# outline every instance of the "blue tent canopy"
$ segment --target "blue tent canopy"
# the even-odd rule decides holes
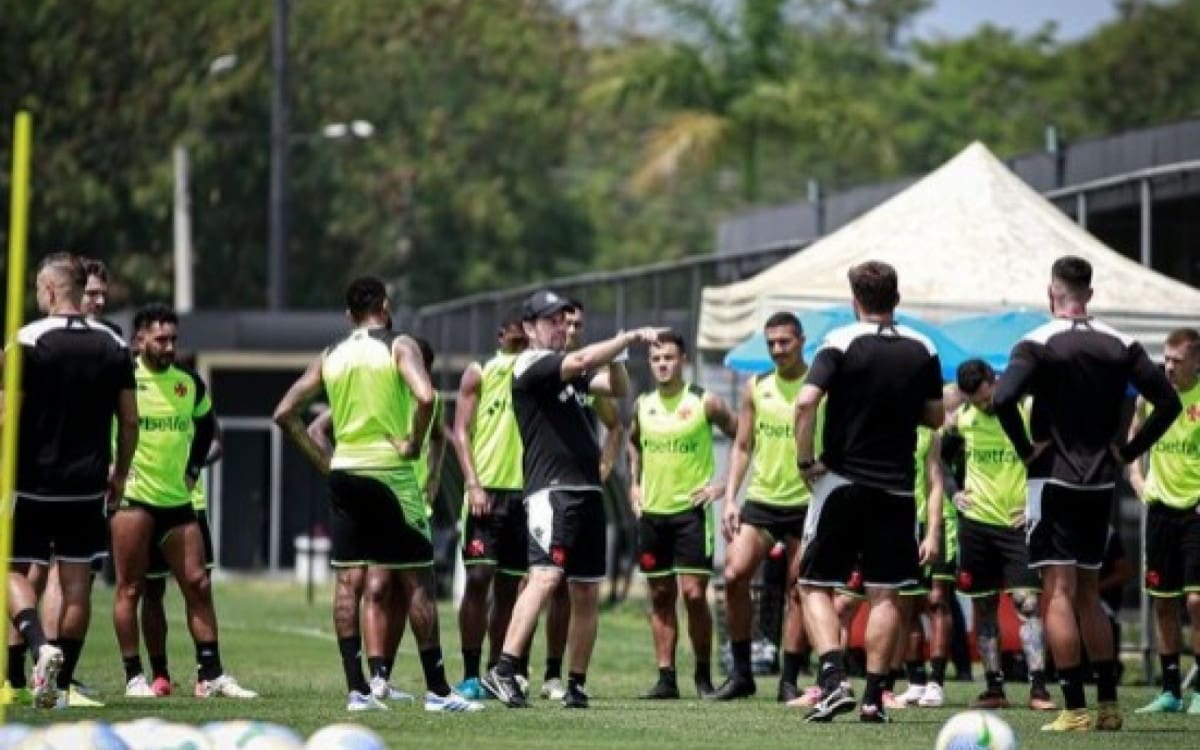
[[[829,332],[856,321],[852,309],[848,304],[817,310],[804,310],[795,312],[802,324],[806,338],[804,357],[810,363]],[[944,381],[953,381],[958,364],[971,356],[954,340],[933,324],[920,318],[902,313],[897,313],[896,320],[924,335],[932,341],[940,356]],[[743,372],[753,372],[769,370],[774,366],[769,354],[763,332],[759,331],[730,351],[725,358],[725,366]]]
[[[996,313],[973,315],[953,319],[941,324],[941,330],[951,338],[969,355],[987,361],[998,373],[1006,367],[1012,348],[1025,334],[1050,320],[1049,313],[1029,310],[1016,310]]]

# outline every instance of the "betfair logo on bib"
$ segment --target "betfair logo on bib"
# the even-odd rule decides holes
[[[163,417],[157,417],[143,416],[139,418],[139,429],[148,432],[184,432],[191,428],[191,419],[179,416]]]
[[[673,438],[643,438],[642,443],[643,450],[648,453],[675,454],[684,455],[696,453],[699,449],[698,441]]]
[[[756,437],[771,439],[792,439],[794,435],[793,426],[789,424],[772,424],[763,422],[759,422],[756,426]]]

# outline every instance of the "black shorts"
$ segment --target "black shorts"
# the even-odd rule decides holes
[[[713,553],[715,540],[712,509],[708,506],[667,515],[643,514],[639,522],[639,562],[642,572],[648,577],[658,577],[676,574],[711,576],[713,563]]]
[[[472,516],[464,502],[463,561],[465,566],[482,565],[493,565],[499,572],[518,577],[524,576],[528,568],[528,552],[529,546],[526,513],[523,493],[519,490],[507,490],[485,489],[492,501],[491,514],[481,517]]]
[[[586,582],[602,582],[606,575],[606,522],[602,496],[599,490],[560,490],[544,489],[525,498],[529,538],[528,559],[530,567],[555,567],[564,571],[567,580]]]
[[[1146,589],[1148,594],[1157,597],[1177,597],[1187,593],[1200,593],[1200,506],[1187,509],[1174,509],[1159,503],[1150,503],[1147,510],[1145,550],[1146,564]]]
[[[740,512],[740,522],[758,529],[766,534],[772,543],[786,541],[789,537],[798,541],[802,538],[809,505],[791,506],[779,506],[748,499],[743,505]]]
[[[982,597],[995,595],[1003,591],[1030,590],[1037,591],[1041,589],[1040,578],[1037,571],[1029,568],[1029,552],[1024,534],[1021,529],[983,523],[961,516],[959,524],[959,567],[957,581],[958,591],[969,597]]]
[[[1108,527],[1115,493],[1112,488],[1072,488],[1037,479],[1028,481],[1027,534],[1030,566],[1036,568],[1052,565],[1071,565],[1088,570],[1099,570],[1102,565],[1108,533]]]
[[[901,587],[899,591],[901,596],[915,597],[928,595],[932,589],[933,579],[933,565],[918,566],[918,577],[915,582]],[[924,540],[926,531],[923,523],[918,522],[917,538],[918,542],[918,556],[920,542]]]
[[[108,555],[108,530],[103,496],[84,500],[36,500],[17,493],[14,513],[11,561],[15,563],[48,565],[53,558],[63,562],[92,564]]]
[[[335,567],[357,567],[365,565],[400,569],[433,566],[433,552],[429,525],[420,491],[411,467],[401,469],[373,471],[361,470],[333,470],[329,476],[329,484],[333,495],[331,513],[331,565]]]
[[[959,545],[959,527],[961,515],[956,515],[952,521],[943,518],[942,533],[941,558],[931,568],[933,582],[941,582],[953,583],[957,580]],[[944,502],[950,502],[948,498]]]
[[[170,568],[163,554],[161,542],[151,545],[146,577],[151,579],[166,578],[170,573]],[[210,570],[215,567],[211,533],[206,510],[194,509],[195,519],[199,525],[202,537],[205,556],[205,567]]]
[[[856,570],[861,574],[861,585],[899,589],[916,583],[919,579],[917,527],[915,500],[911,495],[892,494],[884,490],[850,482],[831,473],[822,477],[814,487],[804,538],[799,580],[804,585],[838,588],[849,587]]]

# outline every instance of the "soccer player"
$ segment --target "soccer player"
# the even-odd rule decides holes
[[[788,311],[770,315],[763,327],[774,369],[749,378],[742,388],[720,527],[727,543],[724,574],[726,618],[734,667],[728,678],[709,698],[724,701],[751,696],[757,691],[751,668],[751,580],[760,563],[777,543],[785,543],[788,563],[788,605],[784,629],[784,660],[777,699],[785,703],[798,697],[797,682],[804,642],[803,613],[795,584],[797,554],[803,532],[810,494],[795,467],[794,406],[809,369],[803,358],[804,337],[800,320]],[[739,508],[737,496],[748,469],[751,475],[745,503]]]
[[[1036,571],[1029,567],[1029,553],[1025,538],[1026,471],[1002,428],[994,410],[995,373],[985,361],[974,359],[963,362],[956,372],[957,387],[966,401],[946,428],[959,434],[964,440],[966,470],[964,487],[952,499],[960,512],[958,589],[973,602],[976,640],[985,672],[986,690],[971,703],[973,708],[998,709],[1010,706],[1004,691],[1000,649],[999,598],[1001,591],[1009,593],[1020,623],[1020,638],[1029,672],[1029,707],[1035,710],[1053,710],[1055,706],[1046,686],[1044,632],[1039,599],[1041,585]],[[1022,418],[1027,419],[1028,411],[1023,409]]]
[[[389,603],[394,573],[401,583],[426,682],[425,711],[458,712],[482,710],[482,705],[465,700],[452,691],[445,677],[433,589],[433,551],[425,502],[416,481],[413,460],[419,456],[433,414],[434,392],[414,339],[390,331],[389,301],[383,282],[373,276],[352,280],[345,297],[353,330],[318,356],[282,398],[275,410],[275,420],[308,460],[328,477],[333,495],[333,563],[337,568],[368,566],[366,621],[367,654],[386,659]],[[339,594],[335,599],[334,619],[348,690],[348,711],[376,710],[386,707],[373,696],[361,666],[362,639],[355,607],[344,607],[343,579],[339,570]],[[331,458],[308,433],[299,415],[323,389],[329,398],[336,445]]]
[[[152,546],[150,554],[140,613],[141,630],[149,659],[151,671],[150,689],[157,698],[171,695],[173,688],[168,666],[167,647],[168,624],[164,603],[167,578],[170,574],[170,568],[159,546]],[[215,565],[212,540],[207,513],[207,497],[203,475],[199,475],[190,493],[191,504],[201,531],[205,560],[205,570],[211,581],[211,571]],[[219,425],[214,424],[213,439],[203,465],[208,467],[220,460],[223,454]],[[194,369],[194,364],[183,357],[179,357],[185,369]]]
[[[178,316],[165,305],[151,305],[139,311],[133,319],[138,352],[135,370],[140,436],[124,498],[109,521],[118,589],[114,598],[113,621],[126,675],[126,697],[155,697],[145,677],[139,652],[138,605],[143,594],[152,545],[158,546],[182,592],[198,664],[194,695],[199,698],[217,697],[256,698],[257,694],[241,687],[233,677],[225,673],[220,658],[217,621],[207,569],[203,537],[192,506],[191,493],[214,439],[215,420],[207,387],[197,373],[175,364]]]
[[[23,643],[37,655],[30,694],[35,707],[61,706],[59,691],[68,691],[90,620],[91,565],[108,555],[104,511],[118,501],[123,493],[139,434],[132,365],[126,346],[110,329],[90,322],[80,308],[86,277],[79,258],[58,252],[42,259],[36,278],[37,305],[46,317],[21,328],[16,339],[23,359],[20,422],[6,427],[19,430],[8,613]],[[62,586],[63,604],[58,624],[58,646],[48,644],[37,614],[37,592],[30,582],[30,570],[49,568],[53,558]],[[9,657],[21,665],[25,652],[18,648]],[[114,418],[116,422],[115,456],[113,445]]]
[[[924,631],[920,618],[921,611],[933,598],[936,584],[933,579],[935,564],[922,567],[919,583],[900,589],[901,627],[897,635],[883,698],[884,708],[902,708],[928,698],[927,706],[940,706],[943,700],[940,681],[929,684],[922,652]],[[920,525],[918,536],[926,540],[926,546],[939,550],[939,561],[944,538],[943,509],[944,488],[940,460],[940,433],[922,425],[918,428],[915,458],[916,481],[914,487],[917,519]],[[902,695],[894,695],[895,677],[903,674],[906,666],[909,688]],[[940,627],[933,609],[929,603],[933,628]],[[945,639],[944,632],[934,632],[932,640]]]
[[[931,341],[894,320],[894,310],[900,299],[896,270],[885,262],[869,261],[852,267],[848,273],[857,322],[830,332],[816,356],[796,402],[796,463],[813,492],[805,533],[800,575],[805,616],[815,651],[821,655],[819,677],[822,697],[805,720],[825,722],[854,708],[854,700],[842,685],[845,667],[833,597],[835,587],[847,581],[858,564],[871,608],[867,628],[867,678],[860,713],[861,722],[888,722],[882,703],[882,688],[899,620],[898,589],[917,582],[919,565],[932,563],[937,551],[928,540],[918,543],[914,496],[916,435],[919,424],[938,429],[943,421],[941,367]],[[826,407],[821,454],[814,451],[818,409],[823,401]]]
[[[712,436],[714,426],[732,438],[736,433],[736,419],[722,398],[684,381],[683,372],[688,360],[684,340],[677,332],[667,330],[649,348],[649,366],[656,383],[655,390],[638,397],[629,435],[631,478],[629,497],[634,513],[639,519],[639,564],[648,581],[651,603],[651,626],[658,665],[658,680],[642,697],[648,699],[679,699],[674,653],[678,639],[677,600],[681,594],[688,617],[688,630],[695,658],[694,684],[701,698],[712,694],[711,661],[713,623],[706,592],[712,571],[714,538],[711,503],[725,493],[724,480],[716,480]]]
[[[1091,297],[1092,267],[1085,259],[1065,255],[1053,263],[1048,291],[1052,321],[1030,332],[1015,346],[994,393],[995,410],[1028,475],[1027,536],[1031,567],[1040,569],[1046,599],[1045,628],[1065,699],[1065,708],[1044,731],[1120,730],[1123,720],[1117,703],[1116,664],[1112,634],[1098,597],[1098,571],[1101,566],[1117,476],[1166,432],[1181,410],[1179,398],[1139,343],[1088,315],[1087,305]],[[1154,407],[1140,429],[1127,443],[1120,426],[1126,390],[1130,384]],[[1094,724],[1087,713],[1080,659],[1081,635],[1096,668],[1099,708]],[[1028,393],[1033,396],[1028,430],[1019,407]]]
[[[620,397],[628,391],[628,381],[622,361],[626,347],[639,342],[649,343],[657,339],[658,329],[646,328],[625,332],[570,353],[564,352],[567,300],[546,289],[527,297],[523,306],[524,329],[532,346],[517,358],[512,385],[513,402],[523,446],[523,464],[529,532],[529,578],[516,603],[499,662],[483,679],[484,687],[511,708],[529,706],[516,677],[518,667],[542,607],[565,576],[568,583],[572,610],[568,639],[570,665],[564,708],[587,708],[586,673],[597,633],[599,584],[606,576],[605,522],[599,472],[600,449],[591,426],[584,400],[588,393]]]
[[[1147,473],[1136,460],[1129,465],[1129,478],[1136,493],[1146,504],[1146,533],[1144,542],[1146,565],[1146,590],[1153,599],[1163,692],[1137,713],[1175,713],[1184,711],[1181,681],[1180,655],[1182,640],[1178,609],[1182,598],[1192,624],[1192,656],[1200,663],[1200,377],[1200,333],[1190,327],[1171,331],[1164,345],[1165,374],[1182,402],[1183,410],[1149,453]],[[1140,399],[1129,438],[1133,438],[1145,420],[1146,403]],[[1200,715],[1200,692],[1195,692],[1186,712]]]
[[[565,579],[555,590],[548,607],[546,617],[546,662],[540,694],[543,699],[563,700],[566,689],[561,677],[561,667],[566,647],[571,610],[568,588]],[[606,483],[620,454],[623,427],[614,401],[601,395],[587,394],[586,401],[593,430],[597,419],[604,428],[604,436],[600,453],[600,485]],[[565,314],[566,329],[565,350],[571,353],[581,348],[585,343],[586,317],[584,305],[577,299],[569,299]],[[527,662],[521,662],[522,673],[527,669]]]
[[[521,439],[512,405],[511,385],[516,358],[528,346],[519,311],[513,310],[500,322],[497,332],[498,351],[484,364],[471,363],[461,375],[451,441],[464,475],[463,552],[466,580],[458,617],[464,664],[464,680],[454,688],[465,697],[478,700],[487,697],[479,679],[484,635],[489,635],[489,670],[498,661],[520,583],[527,571],[528,537],[523,489]]]

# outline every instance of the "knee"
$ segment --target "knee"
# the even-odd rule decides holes
[[[145,592],[145,584],[141,579],[136,581],[129,581],[119,582],[116,588],[116,597],[121,600],[136,602],[141,599]]]
[[[181,587],[188,592],[189,596],[194,599],[208,599],[211,595],[211,581],[205,570],[203,568],[193,571],[189,571],[181,582]]]
[[[363,591],[363,598],[369,605],[380,606],[386,604],[390,596],[390,585],[385,581],[377,581],[373,580],[368,582]]]
[[[691,609],[706,607],[708,603],[706,586],[699,584],[684,586],[682,589],[682,597],[686,606]]]
[[[652,588],[650,595],[651,606],[658,612],[662,612],[675,609],[676,593],[673,589],[663,586]]]
[[[493,572],[490,566],[482,565],[474,565],[467,568],[465,586],[468,592],[472,595],[478,595],[485,594],[493,579]]]

